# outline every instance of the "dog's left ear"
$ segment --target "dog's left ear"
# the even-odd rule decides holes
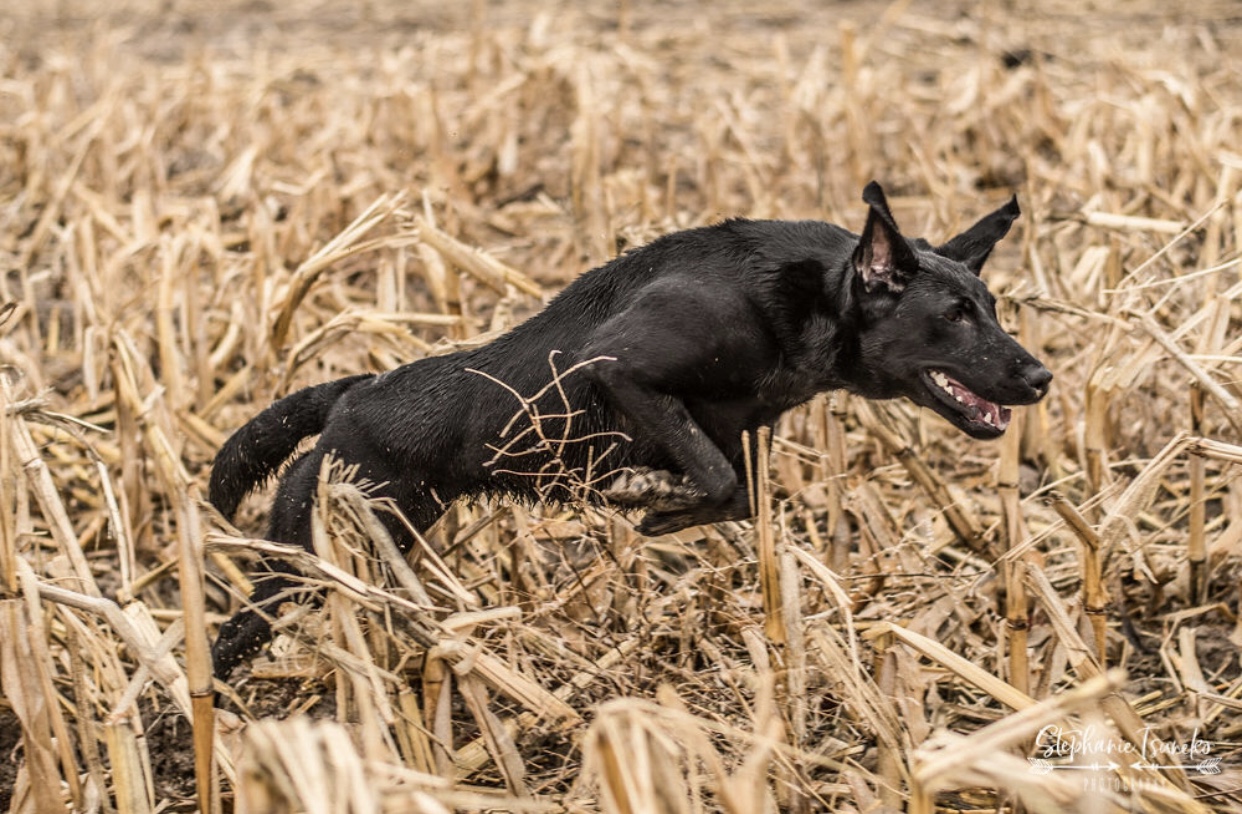
[[[997,242],[1007,234],[1013,222],[1021,213],[1015,194],[1008,203],[985,217],[968,229],[934,250],[939,255],[962,263],[976,274],[980,273],[983,265]]]
[[[897,228],[882,189],[877,182],[871,181],[864,190],[862,198],[870,207],[867,221],[852,258],[854,267],[868,292],[884,287],[896,294],[904,289],[910,275],[918,271],[918,262],[913,250]]]

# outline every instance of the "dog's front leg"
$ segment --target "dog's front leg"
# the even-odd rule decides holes
[[[738,485],[728,500],[721,504],[708,506],[702,504],[678,506],[665,508],[653,508],[645,514],[637,529],[646,536],[653,536],[674,533],[683,529],[703,524],[748,519],[754,515],[754,509],[747,472],[735,467],[735,477]],[[752,461],[756,467],[764,467],[768,465],[766,458],[760,459],[761,452],[756,432],[752,430],[743,434],[750,453],[744,460]]]
[[[740,446],[742,430],[754,423],[758,409],[753,384],[777,363],[778,355],[746,299],[730,288],[702,286],[700,281],[673,277],[652,283],[630,307],[598,326],[581,352],[581,358],[596,360],[584,370],[625,420],[626,430],[647,444],[657,444],[685,478],[685,492],[701,494],[701,498],[676,507],[652,508],[640,529],[646,533],[662,533],[691,525],[750,516]],[[667,461],[630,460],[633,466],[666,467]]]
[[[732,497],[723,504],[668,511],[648,511],[637,526],[638,531],[647,536],[657,536],[674,533],[684,529],[703,524],[746,519],[753,515],[748,489],[743,485],[735,490]]]
[[[688,481],[687,486],[701,496],[700,505],[668,513],[675,514],[719,506],[731,501],[738,488],[738,480],[732,464],[693,418],[683,401],[644,385],[621,360],[603,360],[589,367],[589,375],[604,389],[613,405],[649,438],[660,444],[678,465]]]

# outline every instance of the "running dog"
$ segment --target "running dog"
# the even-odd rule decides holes
[[[307,437],[320,435],[315,446],[287,465],[270,511],[269,539],[310,548],[313,497],[321,467],[328,455],[351,467],[419,529],[427,528],[457,499],[496,496],[531,502],[583,499],[647,510],[637,529],[650,536],[750,515],[744,434],[753,441],[757,430],[821,392],[840,389],[872,399],[905,398],[934,411],[974,439],[995,439],[1007,430],[1011,406],[1037,403],[1047,392],[1052,374],[1002,329],[980,271],[993,248],[1020,214],[1016,197],[941,246],[901,235],[879,184],[871,182],[862,193],[869,210],[861,236],[825,222],[734,220],[666,235],[580,276],[533,317],[484,346],[417,361],[379,375],[357,375],[297,391],[271,405],[230,437],[214,461],[209,500],[228,518],[246,494],[276,474]],[[251,605],[223,625],[213,651],[216,674],[223,678],[271,638],[270,617],[292,581],[289,565],[270,561],[256,586]],[[601,473],[640,473],[623,488],[595,488]],[[407,548],[411,538],[399,519],[385,516],[395,540]]]

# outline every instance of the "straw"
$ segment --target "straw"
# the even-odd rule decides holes
[[[1242,40],[1230,3],[1027,4],[637,4],[598,6],[507,4],[178,2],[175,16],[145,0],[108,4],[9,3],[0,39],[0,744],[0,811],[410,811],[775,812],[905,810],[1241,811],[1237,657],[1242,518],[1242,161],[1237,148]],[[338,470],[325,472],[311,552],[265,541],[272,489],[262,489],[227,523],[203,502],[213,457],[228,436],[279,397],[301,387],[481,345],[538,310],[580,273],[661,235],[734,217],[824,219],[858,232],[866,218],[860,188],[880,179],[903,232],[938,245],[1017,193],[1023,213],[983,270],[1003,324],[1056,374],[1048,398],[1017,413],[999,443],[976,442],[912,404],[829,392],[781,417],[752,463],[757,518],[642,539],[632,514],[581,504],[519,506],[500,496],[455,506],[400,553],[393,507]],[[276,641],[223,683],[212,683],[207,646],[252,588],[256,558],[286,558],[325,601],[279,608]],[[1168,754],[1091,774],[1032,765],[1038,726],[1098,722],[1110,743],[1211,741],[1210,756]],[[483,453],[517,471],[523,449],[563,450],[592,428],[580,405],[564,404],[565,438],[542,433],[532,391],[493,373],[516,422]],[[552,467],[581,496],[597,495],[610,472]],[[563,349],[546,361],[549,391],[576,374]]]

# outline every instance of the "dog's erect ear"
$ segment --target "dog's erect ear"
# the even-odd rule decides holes
[[[896,226],[882,189],[877,182],[871,181],[863,191],[863,200],[871,206],[862,235],[853,255],[853,265],[869,292],[882,287],[895,293],[903,290],[910,275],[918,270],[918,261],[913,251]]]
[[[967,230],[936,249],[936,253],[942,256],[962,263],[976,274],[980,273],[995,244],[1007,234],[1013,222],[1021,213],[1015,194],[1008,203],[985,217]]]

